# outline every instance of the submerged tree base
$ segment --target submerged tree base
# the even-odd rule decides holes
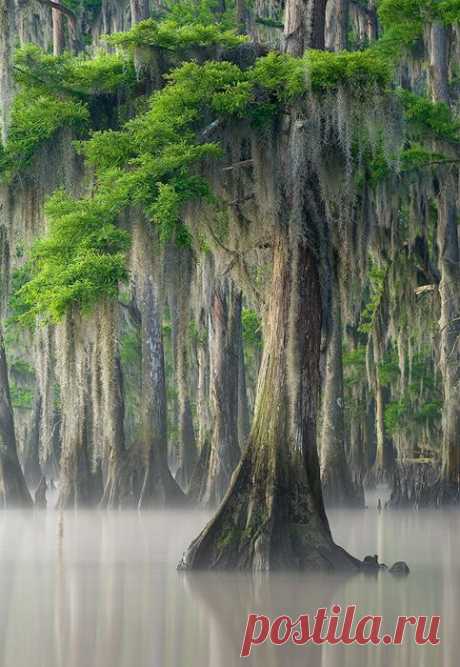
[[[262,571],[294,569],[298,570],[357,571],[362,564],[333,542],[326,519],[314,504],[314,500],[308,489],[308,482],[295,470],[294,461],[285,472],[289,473],[275,484],[273,470],[249,450],[236,471],[229,491],[216,515],[189,547],[178,566],[180,570],[227,569]]]

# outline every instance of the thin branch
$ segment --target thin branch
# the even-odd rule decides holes
[[[435,291],[437,287],[437,285],[433,284],[428,284],[415,288],[415,293],[417,296],[424,293],[429,292]]]
[[[249,159],[243,161],[237,162],[233,164],[223,168],[222,171],[230,171],[237,168],[242,168],[246,167],[251,166],[253,165],[254,161],[253,159]]]
[[[219,119],[218,119],[214,121],[201,132],[200,136],[200,140],[204,140],[205,139],[217,129],[219,128],[222,123],[223,122]]]

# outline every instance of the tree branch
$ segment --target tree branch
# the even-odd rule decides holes
[[[75,13],[67,7],[53,0],[36,0],[41,4],[55,10],[60,12],[68,18],[71,23],[73,28],[75,29],[77,24],[77,17]]]

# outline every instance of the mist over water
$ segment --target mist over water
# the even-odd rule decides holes
[[[267,644],[255,648],[245,664],[256,667],[306,666],[311,667],[395,667],[452,667],[458,664],[460,633],[458,625],[460,606],[460,537],[458,513],[446,511],[397,511],[377,513],[373,496],[366,511],[329,511],[329,516],[335,540],[359,558],[375,553],[389,565],[402,558],[410,564],[411,576],[401,580],[383,572],[376,578],[360,575],[345,579],[328,576],[278,574],[254,576],[209,573],[187,574],[175,570],[183,551],[209,517],[204,511],[124,512],[65,512],[61,540],[58,511],[29,513],[0,512],[0,666],[7,667],[229,667],[244,664],[239,655],[248,612],[297,617],[301,613],[314,612],[319,606],[358,604],[358,614],[383,614],[385,629],[392,632],[397,615],[441,615],[441,644],[437,647],[416,647],[409,628],[406,643],[402,647],[272,646]]]

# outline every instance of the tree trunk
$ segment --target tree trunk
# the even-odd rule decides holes
[[[62,509],[85,506],[94,506],[99,502],[102,494],[101,481],[98,471],[93,470],[91,459],[91,430],[89,426],[92,415],[89,392],[90,380],[85,339],[87,335],[86,326],[82,322],[81,315],[76,311],[69,311],[57,329],[58,376],[61,400],[61,451],[58,507]]]
[[[308,569],[354,569],[358,562],[333,543],[323,504],[316,444],[316,425],[321,327],[321,293],[316,260],[303,235],[290,241],[288,224],[281,224],[275,234],[272,280],[265,341],[254,420],[247,449],[233,477],[231,486],[216,515],[185,553],[179,567],[183,569],[228,568],[252,570],[265,570],[289,568]]]
[[[201,452],[205,442],[209,440],[211,419],[210,412],[210,370],[209,347],[209,331],[210,289],[214,280],[213,269],[213,262],[210,254],[205,252],[201,256],[197,262],[196,273],[195,316],[195,324],[197,331],[196,351],[197,355],[198,378],[197,387],[197,410],[198,434],[198,445]]]
[[[15,5],[14,0],[0,0],[0,98],[1,102],[0,109],[0,125],[2,142],[6,143],[10,118],[10,110],[13,97],[13,91],[14,87],[12,75],[12,59],[14,51],[15,37]]]
[[[236,23],[239,34],[246,34],[246,0],[236,0],[235,4],[236,14]]]
[[[245,450],[250,429],[250,415],[246,379],[246,373],[244,349],[243,345],[241,317],[237,345],[239,349],[238,360],[238,441],[241,453]]]
[[[377,40],[379,36],[379,27],[377,13],[376,0],[368,0],[367,25],[367,34],[368,42],[371,44]]]
[[[440,484],[434,487],[428,492],[436,502],[458,502],[460,495],[460,259],[457,217],[456,194],[458,190],[458,176],[447,174],[443,180],[438,199],[437,240],[441,278],[439,288],[441,306],[440,325],[440,367],[443,384],[443,430]],[[430,38],[430,76],[433,101],[449,103],[448,70],[448,49],[447,28],[440,23],[436,22],[431,25]]]
[[[453,497],[458,500],[460,496],[460,259],[457,216],[454,194],[455,184],[452,179],[447,179],[440,194],[437,236],[441,274],[439,289],[441,302],[440,331],[440,365],[443,381],[444,404],[443,409],[443,425],[441,491],[442,499],[449,502]]]
[[[167,407],[163,342],[161,322],[160,297],[160,262],[159,249],[154,247],[150,231],[146,226],[149,223],[141,221],[135,225],[133,233],[133,247],[137,255],[138,269],[136,273],[136,296],[141,318],[142,380],[141,414],[145,472],[139,500],[139,508],[154,505],[167,505],[184,502],[185,497],[170,473],[168,465],[167,438]],[[153,257],[156,249],[157,256]]]
[[[377,482],[391,479],[393,473],[395,460],[393,443],[386,430],[384,419],[385,408],[388,402],[388,389],[382,386],[378,378],[375,389],[375,399],[376,439],[376,454],[374,466],[375,477]]]
[[[241,326],[241,308],[242,298],[241,293],[229,278],[217,278],[211,300],[209,343],[210,363],[210,394],[212,421],[210,441],[210,452],[207,458],[208,467],[196,470],[201,479],[193,481],[194,494],[198,491],[197,497],[202,503],[212,506],[219,503],[227,490],[231,476],[240,458],[240,451],[238,441],[238,398],[239,356],[240,352],[238,343]]]
[[[179,448],[179,465],[176,478],[184,489],[188,488],[198,456],[194,429],[190,396],[189,347],[190,301],[193,266],[192,252],[188,249],[175,248],[174,256],[175,260],[173,269],[177,278],[174,282],[177,301],[177,332],[175,368],[176,374],[178,406]]]
[[[354,487],[348,462],[346,458],[345,439],[342,350],[342,332],[340,295],[337,277],[333,268],[334,273],[333,280],[331,309],[329,327],[329,337],[326,352],[325,376],[323,382],[322,420],[321,443],[321,479],[324,499],[327,505],[342,505],[357,506],[361,499]]]
[[[325,36],[326,48],[337,52],[347,49],[348,45],[349,9],[349,0],[328,0],[326,7],[326,31]]]
[[[132,26],[139,22],[148,18],[150,14],[149,4],[149,0],[130,0],[131,16],[131,20]]]
[[[17,451],[13,413],[11,405],[7,365],[2,332],[0,330],[0,504],[3,508],[20,507],[28,507],[32,505],[32,500],[27,487],[19,462]]]
[[[430,78],[433,101],[440,102],[449,103],[448,66],[448,50],[447,29],[441,22],[435,22],[431,25],[430,36]]]
[[[286,53],[295,56],[301,56],[308,48],[324,50],[325,46],[325,26],[326,0],[287,0],[285,11],[284,34],[284,49]]]
[[[39,460],[40,430],[41,428],[42,403],[41,394],[36,388],[33,402],[32,421],[31,428],[25,443],[23,458],[23,464],[24,476],[29,488],[36,488],[42,477],[42,473]]]
[[[53,42],[53,52],[54,56],[59,56],[64,52],[65,48],[65,35],[64,31],[65,19],[64,15],[59,9],[52,8],[52,20]],[[55,0],[56,4],[61,4],[59,0]]]
[[[107,472],[101,504],[103,507],[116,508],[127,504],[128,492],[128,485],[124,431],[124,406],[123,379],[118,344],[118,315],[114,302],[107,302],[99,306],[99,312],[98,335],[101,339],[101,351],[102,398],[104,421],[102,425],[103,433],[103,444],[104,460],[107,465]]]

